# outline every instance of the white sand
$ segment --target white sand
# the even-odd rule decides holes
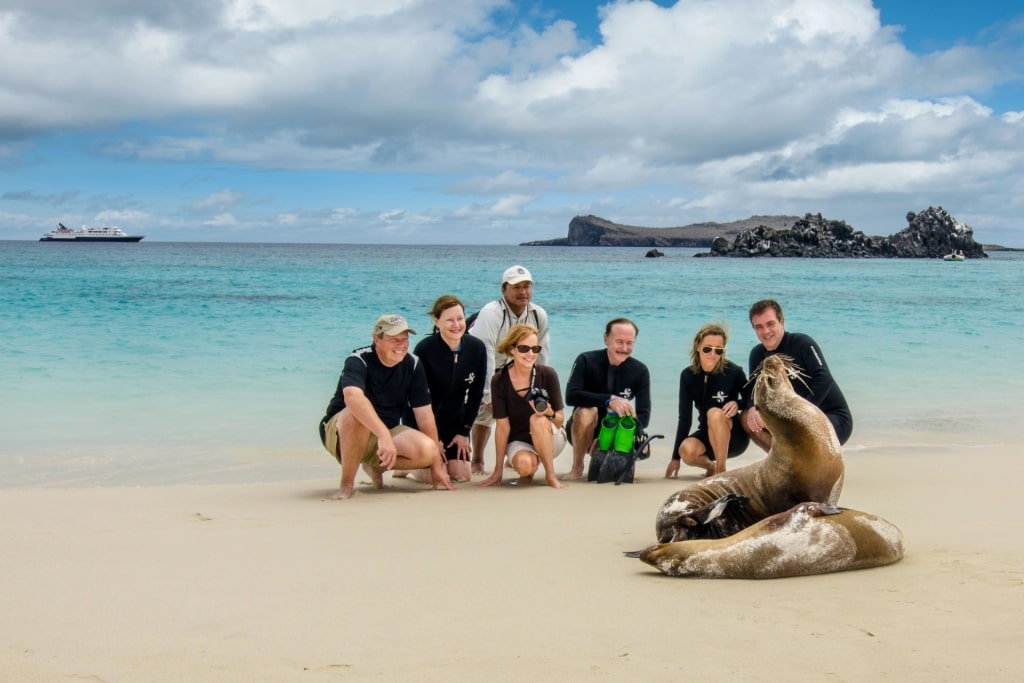
[[[997,449],[882,449],[846,454],[847,482],[840,504],[880,514],[903,528],[908,555],[897,565],[864,571],[760,582],[669,578],[620,553],[653,543],[654,516],[664,498],[697,478],[697,470],[674,482],[660,479],[663,461],[645,467],[634,485],[574,484],[562,492],[540,486],[432,492],[413,482],[396,481],[390,491],[363,491],[351,501],[328,501],[337,479],[328,462],[323,480],[255,485],[0,491],[0,681],[495,681],[556,680],[643,681],[721,680],[822,681],[1015,681],[1024,679],[1024,537],[1019,520],[1024,468],[1019,453]],[[730,466],[752,462],[754,448]]]

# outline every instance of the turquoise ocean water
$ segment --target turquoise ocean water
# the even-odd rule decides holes
[[[72,245],[0,241],[0,487],[93,486],[337,478],[337,465],[320,448],[314,428],[335,386],[344,355],[369,341],[371,323],[380,312],[402,312],[421,333],[431,328],[425,311],[440,293],[457,293],[472,311],[499,295],[500,272],[516,262],[528,266],[536,279],[535,300],[551,314],[553,364],[564,382],[576,353],[600,346],[605,321],[626,314],[641,326],[635,355],[651,367],[655,393],[652,431],[665,433],[650,466],[663,466],[675,427],[678,373],[685,363],[692,334],[706,321],[725,321],[732,330],[728,355],[742,365],[756,339],[745,318],[753,300],[773,296],[784,305],[787,329],[816,337],[854,411],[855,428],[846,453],[896,445],[914,448],[961,444],[969,457],[983,457],[985,448],[1009,442],[1022,413],[1018,402],[1024,391],[1024,253],[994,253],[990,259],[953,263],[931,260],[703,259],[688,249],[666,249],[664,259],[643,259],[644,250],[473,246],[389,246],[161,243]]]

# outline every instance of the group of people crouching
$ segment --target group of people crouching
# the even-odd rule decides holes
[[[435,329],[409,353],[410,335],[416,333],[401,314],[384,314],[374,323],[370,345],[356,349],[346,358],[334,395],[319,426],[321,441],[342,466],[341,483],[333,498],[351,498],[360,466],[380,489],[385,471],[454,491],[454,482],[470,482],[474,474],[486,475],[483,455],[493,430],[495,457],[492,472],[477,485],[501,485],[506,467],[517,474],[514,484],[531,482],[542,467],[546,484],[561,489],[565,480],[583,479],[586,454],[593,452],[602,421],[610,414],[634,419],[642,433],[651,417],[651,386],[649,369],[632,355],[639,328],[625,317],[611,319],[605,327],[603,348],[578,354],[570,373],[564,399],[558,375],[548,363],[550,341],[546,311],[532,302],[533,276],[518,264],[504,271],[500,299],[489,303],[468,321],[463,303],[452,294],[439,297],[430,311]],[[726,460],[744,452],[752,440],[767,452],[772,439],[752,402],[745,371],[726,357],[727,330],[719,324],[707,324],[694,335],[689,364],[680,374],[678,427],[665,477],[677,477],[681,463],[702,468],[707,476],[726,471]],[[781,307],[773,300],[762,300],[751,306],[749,320],[761,343],[750,351],[749,367],[752,377],[768,354],[781,353],[791,358],[800,376],[793,388],[824,411],[843,444],[852,432],[852,418],[844,396],[833,379],[819,347],[808,335],[786,332]],[[569,443],[573,449],[573,464],[567,473],[556,475],[553,461]],[[694,410],[698,417],[697,427],[691,432]],[[574,409],[566,421],[565,403]]]

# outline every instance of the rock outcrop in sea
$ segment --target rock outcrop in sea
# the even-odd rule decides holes
[[[622,225],[591,215],[574,217],[570,222],[567,237],[522,243],[523,246],[666,247],[710,247],[715,238],[721,236],[730,238],[738,235],[744,230],[762,225],[778,230],[790,228],[798,220],[799,216],[752,216],[747,219],[727,223],[707,222],[678,227],[656,228]]]
[[[909,212],[906,217],[909,227],[887,237],[871,236],[854,229],[843,221],[826,220],[821,214],[807,214],[789,229],[780,230],[762,225],[743,231],[730,242],[727,237],[717,237],[713,240],[710,252],[699,256],[755,257],[763,256],[784,257],[849,258],[938,258],[960,249],[967,258],[987,258],[984,248],[973,239],[973,228],[957,220],[941,207],[931,207],[919,213]]]

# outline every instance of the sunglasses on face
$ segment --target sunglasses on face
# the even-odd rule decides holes
[[[713,350],[716,355],[721,356],[724,354],[725,348],[721,347],[706,345],[701,348],[701,351],[706,354],[711,353]]]
[[[543,348],[539,345],[534,346],[524,345],[517,345],[515,348],[521,353],[527,353],[531,351],[536,354],[540,353]]]

